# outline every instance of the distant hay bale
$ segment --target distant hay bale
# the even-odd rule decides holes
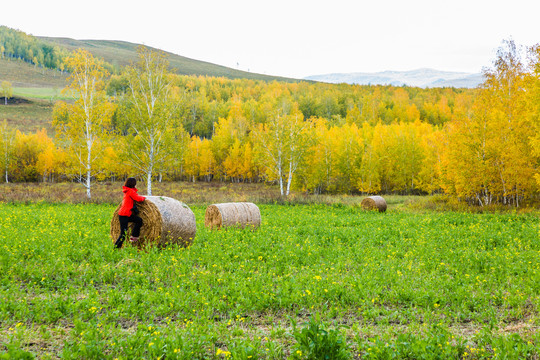
[[[214,204],[207,207],[205,214],[205,226],[210,228],[210,229],[235,226],[237,227],[244,228],[251,225],[254,228],[259,228],[261,221],[261,216],[259,208],[255,204],[246,202],[237,202],[235,203],[228,203]]]
[[[196,225],[195,216],[191,209],[185,204],[172,198],[157,196],[146,196],[146,201],[137,203],[137,207],[140,212],[138,216],[142,218],[143,224],[141,230],[140,239],[137,245],[141,247],[148,246],[157,246],[161,248],[171,244],[177,244],[183,246],[187,246],[191,245],[196,233]],[[120,225],[118,217],[118,213],[121,203],[115,211],[112,218],[110,234],[114,243],[120,234]]]
[[[387,208],[387,204],[384,198],[380,196],[370,196],[362,200],[361,205],[364,210],[377,210],[380,212],[385,212]]]

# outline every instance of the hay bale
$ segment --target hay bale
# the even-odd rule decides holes
[[[206,209],[205,216],[205,226],[210,228],[210,229],[234,226],[242,228],[249,226],[256,228],[260,227],[261,219],[260,209],[255,204],[246,202],[238,202],[236,203],[224,203],[211,205]]]
[[[387,204],[384,198],[380,196],[370,196],[362,200],[361,205],[364,210],[377,210],[380,212],[385,212],[387,208]]]
[[[188,246],[192,243],[196,233],[196,225],[195,216],[191,209],[185,204],[172,198],[156,196],[146,196],[146,201],[136,204],[140,212],[138,216],[142,218],[143,222],[141,230],[140,239],[137,245],[141,247],[155,245],[159,247],[164,247],[168,244],[174,243],[183,246]],[[121,203],[114,212],[111,222],[111,229],[110,234],[114,243],[120,234],[120,223],[118,219],[118,213]]]

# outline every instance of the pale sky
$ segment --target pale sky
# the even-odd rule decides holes
[[[344,72],[374,72],[388,70],[411,70],[425,67],[449,71],[478,72],[485,66],[490,66],[503,39],[513,38],[518,44],[529,46],[540,42],[540,0],[444,0],[382,0],[378,1],[312,0],[196,0],[189,1],[137,0],[81,0],[5,0],[0,6],[0,24],[35,35],[89,39],[121,40],[143,44],[191,58],[258,73],[299,78],[311,75]]]

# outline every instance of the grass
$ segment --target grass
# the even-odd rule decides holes
[[[78,359],[178,358],[183,359],[314,359],[332,353],[338,358],[412,358],[436,359],[457,358],[535,359],[539,358],[540,228],[537,214],[469,214],[453,212],[424,213],[406,210],[398,198],[386,213],[362,212],[357,206],[338,204],[260,204],[263,222],[259,231],[233,229],[211,232],[203,227],[205,205],[194,205],[198,229],[194,244],[188,249],[171,247],[161,251],[140,252],[130,247],[114,252],[109,234],[109,221],[116,204],[1,203],[0,210],[0,345],[5,356]]]
[[[0,59],[0,81],[7,81],[11,82],[13,87],[35,87],[56,88],[61,89],[65,87],[66,85],[67,74],[62,74],[54,70],[40,68],[20,60],[16,60]]]
[[[39,99],[48,100],[52,103],[58,100],[73,100],[72,96],[62,94],[62,88],[28,87],[17,87],[13,89],[13,95],[19,97],[23,97],[33,99]]]
[[[50,101],[38,99],[33,99],[21,103],[4,105],[2,102],[0,105],[0,120],[6,119],[9,125],[23,132],[31,132],[33,133],[44,128],[50,135],[54,132],[51,124],[53,105],[54,104]]]

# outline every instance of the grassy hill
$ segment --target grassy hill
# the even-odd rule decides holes
[[[7,81],[11,82],[14,88],[22,87],[25,88],[35,87],[42,88],[57,88],[62,89],[66,86],[67,73],[63,74],[56,70],[44,69],[25,62],[20,60],[16,60],[0,59],[0,81]]]
[[[40,39],[60,46],[66,48],[71,51],[81,48],[85,49],[91,52],[94,56],[101,57],[106,61],[118,66],[124,66],[137,61],[137,55],[136,51],[138,44],[122,41],[94,40],[76,40],[68,38],[38,37]],[[168,52],[164,52],[168,55],[171,70],[181,75],[201,75],[232,78],[240,78],[270,81],[274,80],[281,81],[294,82],[300,80],[260,74],[242,71],[202,61],[192,59]]]

